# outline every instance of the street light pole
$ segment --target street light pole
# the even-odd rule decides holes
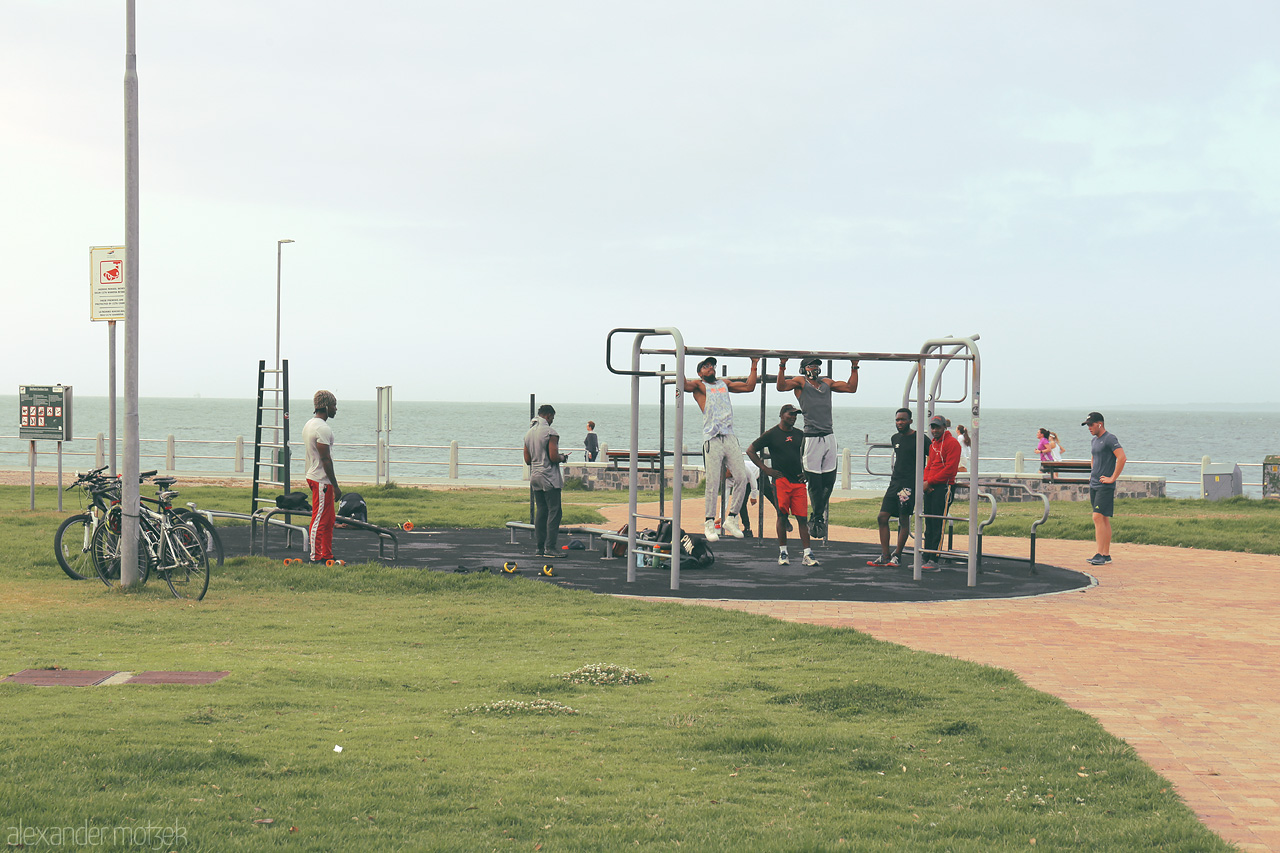
[[[278,372],[281,366],[280,349],[281,317],[281,280],[282,258],[282,246],[286,243],[294,243],[292,239],[277,240],[277,267],[276,308],[275,361],[275,368]]]

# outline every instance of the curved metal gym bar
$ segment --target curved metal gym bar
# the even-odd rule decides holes
[[[670,558],[670,589],[679,590],[681,550],[675,543],[680,529],[683,479],[683,451],[673,452],[672,510],[670,517],[642,515],[637,512],[640,397],[641,378],[671,379],[677,392],[674,431],[678,444],[683,444],[685,362],[686,356],[701,356],[798,359],[812,357],[830,360],[909,362],[913,366],[903,402],[915,402],[917,430],[916,483],[917,495],[923,495],[924,429],[938,399],[934,399],[941,386],[942,371],[955,360],[970,363],[965,390],[972,403],[970,481],[975,484],[979,479],[980,356],[976,343],[977,337],[928,339],[917,353],[838,352],[686,346],[683,336],[676,327],[634,328],[612,328],[606,339],[606,366],[612,374],[631,377],[631,402],[627,582],[636,581],[637,521],[642,518],[655,521],[670,520],[674,532]],[[971,533],[978,528],[978,489],[969,488],[968,545],[967,554],[967,586],[976,587],[978,567],[977,537]],[[913,580],[922,580],[924,512],[922,499],[916,501]],[[618,334],[633,334],[630,369],[619,369],[613,365],[613,339]],[[642,355],[675,356],[675,369],[641,369]],[[650,337],[671,338],[672,346],[661,348],[643,346]],[[928,363],[937,362],[933,380],[926,394],[925,375]],[[910,389],[915,384],[914,399]]]

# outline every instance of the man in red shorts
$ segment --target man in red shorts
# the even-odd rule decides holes
[[[802,563],[806,566],[817,566],[821,564],[812,556],[808,526],[808,500],[803,466],[804,452],[804,436],[795,426],[797,415],[804,413],[795,406],[788,404],[780,409],[780,423],[753,441],[747,450],[748,457],[760,468],[762,474],[773,479],[777,500],[777,516],[776,531],[780,550],[778,564],[784,566],[789,564],[787,540],[787,514],[793,515],[797,523],[803,551]],[[759,454],[767,448],[769,452],[768,462],[764,461]]]

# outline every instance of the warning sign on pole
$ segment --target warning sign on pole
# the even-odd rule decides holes
[[[90,280],[91,290],[91,321],[110,320],[125,320],[125,247],[90,247],[91,259]]]

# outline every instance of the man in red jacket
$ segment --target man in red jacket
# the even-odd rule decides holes
[[[960,460],[961,450],[958,440],[946,429],[946,419],[940,416],[933,416],[929,422],[931,441],[923,474],[924,483],[923,510],[925,517],[925,545],[923,571],[939,571],[936,561],[945,517],[948,512],[954,483]]]

